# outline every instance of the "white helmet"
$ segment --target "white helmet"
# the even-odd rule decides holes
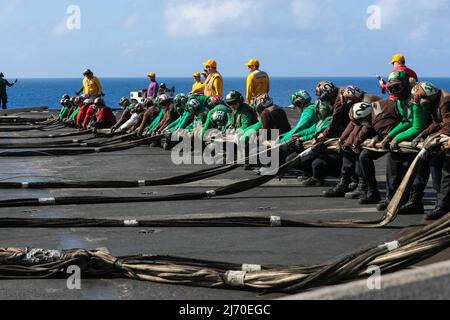
[[[92,105],[93,103],[92,99],[88,98],[89,99],[86,99],[82,102],[86,105]]]
[[[351,120],[355,122],[359,122],[371,116],[372,112],[372,105],[368,103],[362,102],[360,103],[356,103],[352,108],[350,112],[350,116]]]

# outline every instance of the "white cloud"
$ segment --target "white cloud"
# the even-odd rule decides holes
[[[382,27],[395,27],[405,33],[409,40],[416,42],[420,42],[430,38],[429,33],[434,30],[444,27],[449,28],[450,26],[447,16],[449,5],[448,0],[428,0],[424,1],[410,0],[379,0],[376,4],[381,8],[382,20]],[[440,16],[444,13],[444,17]]]
[[[312,25],[319,25],[321,20],[322,22],[325,19],[330,18],[325,16],[325,11],[329,11],[327,9],[329,2],[327,1],[305,0],[292,0],[291,3],[292,14],[295,18],[297,27],[301,30],[304,30],[314,28]],[[319,23],[314,23],[315,21],[319,21]]]
[[[248,29],[252,24],[258,13],[261,3],[253,0],[226,0],[220,1],[216,0],[184,1],[177,0],[168,2],[164,11],[164,15],[167,34],[172,37],[183,36],[208,36],[225,33],[230,31]]]

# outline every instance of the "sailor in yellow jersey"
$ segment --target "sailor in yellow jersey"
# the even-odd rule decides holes
[[[92,97],[98,97],[102,95],[103,95],[103,91],[102,86],[99,79],[95,77],[93,73],[90,69],[86,69],[83,73],[84,78],[83,81],[83,85],[79,92],[76,92],[78,96],[81,92]]]
[[[209,97],[213,97],[216,96],[223,97],[223,79],[221,75],[217,70],[217,64],[215,60],[209,60],[206,62],[202,64],[205,66],[208,73],[208,76],[205,82],[205,86],[204,95]]]
[[[193,84],[191,93],[195,95],[203,95],[205,90],[205,85],[201,80],[201,75],[199,72],[195,72],[197,73],[194,73],[193,77],[195,81],[195,83]]]
[[[247,88],[246,103],[250,105],[257,97],[261,96],[270,92],[270,82],[269,75],[265,72],[259,70],[260,62],[256,59],[252,59],[245,65],[248,67],[250,74],[247,79]]]

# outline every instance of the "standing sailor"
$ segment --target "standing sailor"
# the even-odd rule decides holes
[[[270,81],[269,76],[266,72],[259,70],[260,66],[260,61],[256,59],[252,59],[245,65],[248,67],[250,74],[247,79],[247,88],[246,103],[250,105],[257,98],[265,94],[269,94],[270,90]]]
[[[6,89],[7,87],[11,87],[17,83],[18,82],[17,78],[13,83],[9,83],[8,80],[4,79],[4,74],[0,72],[0,102],[2,106],[2,110],[6,111],[4,115],[7,116],[6,112],[7,108],[7,102],[8,102]]]
[[[415,82],[419,82],[418,77],[415,71],[411,69],[406,66],[406,59],[404,55],[402,54],[396,54],[389,63],[393,66],[393,70],[390,72],[392,73],[396,71],[404,71],[410,78],[414,79]],[[380,80],[380,86],[382,89],[382,93],[384,94],[388,91],[387,87],[387,83],[384,80]],[[394,99],[393,95],[391,95],[391,98]],[[411,87],[413,86],[412,84]]]
[[[150,79],[150,84],[147,91],[147,97],[150,98],[154,99],[158,96],[159,86],[157,81],[156,80],[156,75],[154,72],[150,72],[148,76]]]
[[[83,81],[83,85],[81,89],[77,92],[77,95],[80,95],[81,93],[86,94],[93,98],[99,97],[100,96],[104,96],[103,90],[102,87],[100,80],[96,77],[95,77],[93,72],[89,69],[85,69],[83,73],[84,78]]]
[[[205,82],[205,86],[204,95],[209,97],[213,97],[216,96],[223,97],[223,79],[221,75],[217,70],[217,62],[214,60],[209,60],[206,62],[202,64],[205,66],[208,73],[208,76]]]
[[[194,73],[193,77],[195,81],[192,87],[192,89],[191,94],[196,95],[203,95],[205,90],[205,85],[202,81],[201,79],[201,75],[199,72],[195,72],[197,73]]]

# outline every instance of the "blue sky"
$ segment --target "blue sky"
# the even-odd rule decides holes
[[[201,62],[214,57],[218,62],[221,73],[226,76],[245,76],[247,71],[243,63],[254,56],[261,60],[262,68],[274,76],[363,76],[386,75],[391,70],[387,63],[394,53],[401,52],[407,56],[409,65],[423,76],[448,76],[450,51],[450,0],[273,0],[98,0],[94,1],[80,0],[0,0],[0,27],[2,31],[2,49],[0,53],[0,69],[9,77],[79,77],[83,68],[90,67],[101,77],[145,76],[150,70],[164,76],[191,76],[193,72],[202,70]],[[81,10],[81,30],[70,31],[65,27],[68,16],[66,10],[69,5],[78,5]],[[381,30],[368,30],[366,23],[369,16],[367,8],[371,5],[380,6]]]

